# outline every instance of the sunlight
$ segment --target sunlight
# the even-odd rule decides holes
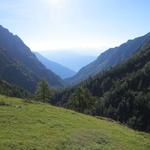
[[[44,4],[46,7],[48,11],[49,16],[51,21],[56,22],[57,22],[63,19],[64,9],[65,11],[64,7],[65,9],[65,1],[67,0],[41,0],[45,3]]]
[[[62,5],[64,1],[65,0],[44,0],[46,3],[52,7],[57,7],[55,8],[62,6]]]

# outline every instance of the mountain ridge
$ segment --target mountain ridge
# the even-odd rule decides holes
[[[74,76],[70,78],[66,79],[66,81],[68,84],[69,85],[73,85],[77,84],[82,81],[85,80],[91,76],[91,77],[96,75],[98,73],[109,69],[110,68],[115,66],[116,65],[125,61],[129,58],[136,52],[137,52],[144,43],[145,41],[150,39],[150,33],[148,33],[145,35],[140,37],[134,38],[136,39],[129,40],[125,43],[124,43],[117,47],[111,48],[100,54],[100,55],[96,60],[84,67]]]
[[[76,74],[76,72],[68,68],[67,67],[60,64],[56,62],[50,60],[43,56],[41,56],[43,55],[37,52],[34,52],[34,53],[41,63],[47,67],[47,69],[53,70],[52,71],[63,79],[70,77]]]
[[[18,36],[13,34],[7,29],[1,26],[0,27],[0,58],[1,56],[0,63],[0,78],[1,80],[5,80],[9,83],[19,86],[26,89],[30,91],[34,91],[36,87],[37,82],[40,80],[47,80],[49,84],[49,86],[56,87],[61,87],[65,84],[64,83],[59,77],[50,70],[46,69],[46,67],[42,64],[39,61],[36,57],[31,51],[29,47],[25,45],[25,44]]]

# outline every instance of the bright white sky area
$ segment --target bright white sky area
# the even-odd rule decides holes
[[[92,54],[96,54],[105,49],[111,47],[117,46],[124,42],[128,40],[145,34],[150,31],[150,10],[149,8],[150,4],[150,0],[0,0],[0,24],[7,28],[12,32],[17,35],[21,37],[26,44],[34,51],[48,51],[61,49],[64,50],[80,52],[84,52]]]

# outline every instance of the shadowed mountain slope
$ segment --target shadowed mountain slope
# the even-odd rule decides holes
[[[91,76],[91,77],[103,71],[107,70],[112,67],[123,62],[129,58],[140,49],[140,48],[145,42],[150,40],[150,33],[149,33],[144,36],[136,38],[125,43],[119,46],[120,47],[111,48],[104,52],[94,61],[88,65],[84,67],[74,76],[70,78],[66,79],[69,85],[73,85],[77,84],[82,81],[85,80]]]
[[[50,87],[62,87],[63,85],[63,81],[55,74],[51,71],[47,69],[46,68],[43,64],[41,64],[34,54],[31,51],[23,42],[18,36],[14,35],[11,33],[6,29],[1,26],[0,27],[0,78],[1,80],[5,80],[9,83],[19,86],[26,89],[30,91],[34,91],[37,83],[38,81],[43,79],[48,81]]]

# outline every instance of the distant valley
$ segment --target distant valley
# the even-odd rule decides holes
[[[97,58],[97,56],[93,56],[89,54],[84,53],[86,54],[81,53],[81,54],[77,52],[74,52],[75,50],[72,52],[72,49],[64,50],[48,51],[41,51],[41,53],[44,57],[48,58],[48,59],[63,65],[67,67],[68,68],[69,68],[74,71],[77,72],[83,67],[93,61]],[[79,51],[78,48],[77,51]],[[82,49],[81,50],[82,52]]]
[[[150,114],[149,92],[150,88],[150,82],[149,78],[150,72],[150,33],[126,42],[118,47],[111,48],[102,53],[98,58],[88,65],[85,66],[77,73],[70,69],[60,64],[50,60],[38,53],[33,53],[18,36],[11,33],[5,27],[0,26],[0,79],[0,94],[10,96],[23,98],[28,103],[32,103],[31,99],[45,103],[49,103],[61,107],[74,110],[81,113],[94,116],[100,116],[110,118],[131,128],[142,131],[149,132],[150,130],[150,122],[149,118]],[[5,102],[6,98],[3,99],[0,106],[10,105]],[[69,60],[71,63],[71,58],[73,59],[73,54]],[[78,63],[81,63],[79,56]],[[75,58],[72,62],[75,63]]]
[[[50,69],[51,70],[63,79],[71,77],[76,74],[76,72],[62,65],[57,63],[57,62],[52,61],[41,55],[40,53],[36,52],[34,53],[41,63],[47,67],[47,69]]]
[[[139,1],[125,0],[67,0],[1,0],[0,3],[0,150],[150,150],[150,25],[150,1],[146,0]]]

